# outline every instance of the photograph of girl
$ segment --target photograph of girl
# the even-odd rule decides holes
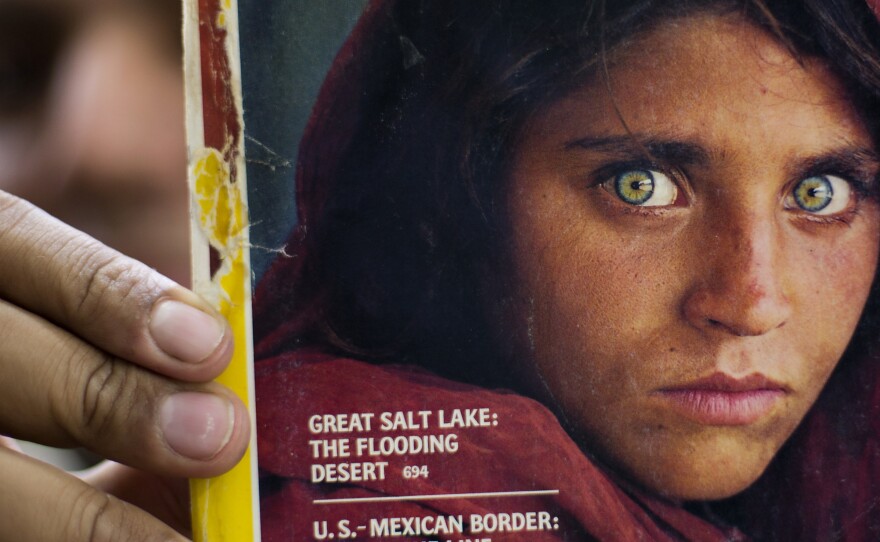
[[[257,423],[263,541],[345,539],[340,521],[353,528],[381,518],[433,518],[412,536],[349,536],[370,540],[871,540],[880,539],[880,337],[875,283],[880,235],[878,192],[880,117],[880,28],[874,6],[864,0],[372,0],[336,57],[316,100],[295,164],[297,221],[286,248],[258,283],[255,296]],[[312,415],[392,412],[437,412],[444,409],[488,409],[493,427],[459,427],[453,451],[394,455],[394,473],[338,483],[313,480]],[[548,513],[552,522],[533,529],[449,534],[437,528],[439,517]],[[425,465],[431,475],[404,479],[401,465]],[[436,425],[382,435],[442,434]],[[413,495],[461,495],[451,499],[380,500]],[[375,499],[334,505],[315,504],[322,499]],[[486,493],[553,491],[549,493],[486,497]]]

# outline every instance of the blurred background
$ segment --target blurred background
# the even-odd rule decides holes
[[[0,0],[0,189],[23,196],[60,219],[153,266],[179,282],[188,283],[187,205],[185,180],[186,156],[184,139],[179,0]]]

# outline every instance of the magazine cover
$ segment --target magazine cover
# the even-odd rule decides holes
[[[284,1],[187,0],[185,28],[189,142],[197,290],[219,304],[236,331],[236,360],[225,378],[253,407],[254,440],[248,456],[227,476],[192,483],[196,540],[470,542],[617,540],[871,540],[880,532],[880,436],[875,278],[880,240],[877,135],[880,131],[880,29],[872,5],[863,0],[815,1],[390,0]]]

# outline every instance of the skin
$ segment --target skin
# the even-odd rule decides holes
[[[816,59],[799,63],[772,37],[738,17],[704,14],[662,24],[612,55],[608,81],[593,81],[534,115],[522,133],[509,178],[508,213],[513,236],[516,312],[522,315],[521,355],[546,401],[554,405],[590,451],[627,478],[656,493],[677,500],[709,500],[733,495],[754,482],[812,405],[849,342],[869,292],[877,262],[879,210],[874,200],[855,191],[846,199],[846,181],[834,191],[842,210],[820,216],[799,207],[791,194],[799,181],[818,172],[869,184],[879,170],[873,143],[836,77]],[[747,423],[706,423],[679,409],[664,391],[720,372],[735,379],[762,374],[785,389],[766,412]],[[658,206],[639,206],[623,201],[614,188],[614,178],[622,170],[648,168],[667,175],[678,194]],[[840,171],[841,157],[850,171]],[[633,144],[627,127],[641,144]]]
[[[208,477],[227,471],[239,460],[248,442],[248,411],[229,389],[208,382],[223,370],[231,358],[232,340],[224,321],[196,295],[140,263],[63,224],[23,200],[0,192],[0,258],[11,263],[0,268],[0,434],[60,447],[82,446],[134,469],[112,464],[95,479],[84,481],[22,455],[0,442],[0,539],[45,540],[183,540],[173,529],[187,532],[186,501],[184,485],[168,483],[169,478]],[[157,327],[161,310],[170,303],[193,309],[187,317],[173,316]],[[228,419],[207,419],[204,401],[209,396],[227,406],[219,412]],[[167,410],[171,397],[189,401],[190,409]],[[148,513],[119,499],[133,497]],[[223,427],[223,435],[205,433],[212,426]],[[202,336],[201,344],[193,345],[188,337]]]

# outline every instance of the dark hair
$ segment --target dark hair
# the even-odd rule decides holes
[[[300,223],[292,238],[294,260],[277,262],[257,292],[258,339],[284,327],[269,343],[276,345],[291,339],[320,344],[368,359],[419,363],[442,373],[460,376],[476,360],[492,360],[496,341],[480,292],[485,276],[504,262],[503,219],[496,197],[514,138],[529,113],[601,72],[604,55],[661,21],[706,9],[736,11],[780,37],[797,55],[833,59],[830,66],[842,77],[865,118],[877,118],[880,83],[877,24],[864,0],[748,1],[686,0],[673,1],[473,0],[372,1],[327,78],[300,149],[297,173]]]

